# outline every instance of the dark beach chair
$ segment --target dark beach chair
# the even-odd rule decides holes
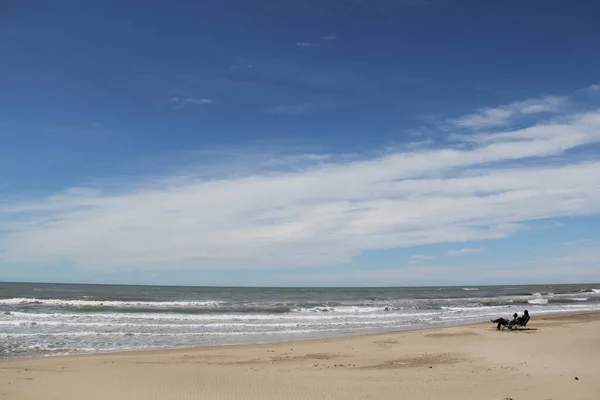
[[[517,319],[516,323],[512,324],[507,327],[512,330],[517,330],[524,329],[529,321],[531,319],[530,318],[529,314],[527,314]]]

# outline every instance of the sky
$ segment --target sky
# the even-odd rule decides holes
[[[140,284],[280,286],[388,286],[600,282],[600,23],[600,4],[596,1],[355,0],[155,1],[27,1],[6,0],[0,3],[0,281],[70,282]]]

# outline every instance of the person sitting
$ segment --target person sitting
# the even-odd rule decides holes
[[[513,314],[513,319],[509,322],[507,327],[510,328],[511,328],[514,326],[519,324],[520,322],[520,318],[522,317],[518,317],[518,314],[516,313]]]
[[[520,317],[516,318],[516,320],[514,324],[510,324],[508,327],[511,329],[520,327],[522,328],[526,326],[530,318],[530,316],[528,310],[524,310],[523,315]]]
[[[516,313],[514,314],[513,315],[513,319],[509,321],[509,320],[502,318],[498,318],[490,321],[493,323],[497,323],[497,330],[500,330],[503,326],[505,327],[509,327],[517,323],[518,314]]]

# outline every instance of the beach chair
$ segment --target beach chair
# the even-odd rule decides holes
[[[530,316],[528,314],[518,319],[516,323],[508,326],[507,327],[512,330],[517,330],[524,329],[529,321],[530,320]]]

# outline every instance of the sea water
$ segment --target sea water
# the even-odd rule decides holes
[[[600,284],[573,285],[446,287],[376,288],[260,288],[192,287],[45,284],[0,283],[0,358],[116,351],[267,342],[371,333],[463,324],[482,321],[501,316],[507,318],[513,313],[528,309],[534,322],[536,317],[551,313],[600,310]]]

